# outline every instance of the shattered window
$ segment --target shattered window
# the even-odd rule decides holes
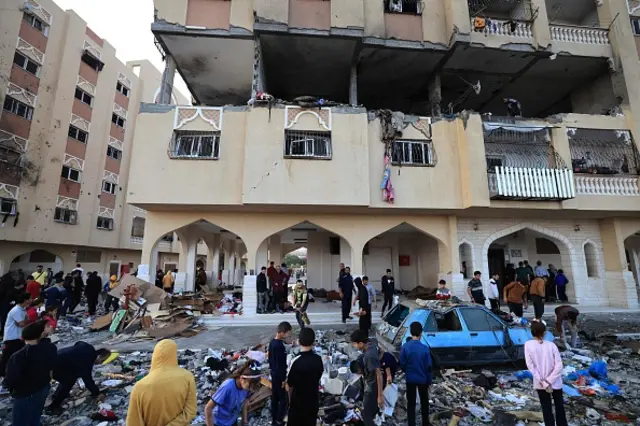
[[[216,132],[176,132],[172,148],[169,153],[171,158],[184,158],[207,159],[219,159],[220,135]]]
[[[393,143],[392,158],[392,162],[395,164],[424,166],[433,166],[436,164],[433,160],[433,149],[431,141],[396,141]]]
[[[453,310],[446,313],[434,312],[435,319],[437,324],[437,332],[454,331],[461,331],[462,327],[458,316],[456,312]]]
[[[482,309],[461,309],[460,312],[466,323],[469,330],[473,332],[478,331],[482,331],[503,330],[503,324]]]
[[[331,136],[330,132],[307,131],[289,130],[285,130],[285,157],[297,157],[323,159],[331,159],[332,153]]]

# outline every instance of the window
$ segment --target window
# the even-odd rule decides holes
[[[102,191],[106,193],[115,194],[117,185],[113,183],[107,181],[103,181],[103,184]]]
[[[174,239],[173,234],[174,233],[170,233],[165,235],[161,238],[161,241],[172,242],[173,242]]]
[[[18,52],[15,52],[14,57],[14,64],[23,69],[36,76],[38,76],[39,72],[39,64],[34,61]]]
[[[596,249],[593,243],[587,242],[584,246],[584,254],[586,263],[587,275],[590,278],[596,278],[600,275],[598,273],[597,256]]]
[[[67,166],[63,166],[61,176],[66,179],[77,182],[81,181],[80,180],[80,171],[71,168]]]
[[[87,250],[78,250],[76,258],[77,263],[101,263],[101,251]]]
[[[456,312],[453,310],[446,313],[434,312],[434,314],[437,325],[438,332],[455,331],[461,331],[462,327],[458,316]]]
[[[94,56],[87,51],[85,50],[81,58],[81,60],[91,68],[98,72],[103,70],[104,64],[104,63]]]
[[[77,140],[83,143],[87,143],[88,137],[88,133],[70,124],[68,134],[69,137]]]
[[[17,115],[26,119],[27,120],[31,120],[33,116],[33,108],[9,96],[6,96],[3,105],[3,109],[13,114]]]
[[[23,16],[23,20],[29,24],[31,26],[37,30],[43,33],[43,35],[47,36],[48,34],[48,26],[45,24],[38,18],[33,15],[24,12]]]
[[[110,146],[108,146],[107,149],[107,156],[108,156],[116,160],[120,160],[122,157],[122,151],[121,151],[114,147]]]
[[[130,89],[125,86],[119,82],[117,82],[116,86],[116,90],[122,94],[127,97],[129,96]]]
[[[138,217],[134,217],[132,222],[132,226],[131,235],[133,237],[143,238],[144,236],[144,229],[146,221],[145,218]]]
[[[552,241],[545,238],[535,238],[536,248],[536,253],[540,255],[555,254],[560,254],[558,246]]]
[[[93,96],[76,87],[75,92],[75,98],[90,106],[92,105]]]
[[[73,210],[62,208],[56,208],[55,213],[54,220],[57,222],[69,224],[74,225],[77,223],[77,212]]]
[[[504,160],[502,157],[488,156],[486,158],[487,171],[491,173],[495,173],[496,172],[496,168],[504,166]]]
[[[112,113],[112,123],[113,123],[117,126],[123,128],[125,127],[125,119],[121,117],[114,113]]]
[[[220,139],[220,134],[216,132],[176,132],[173,143],[173,147],[170,151],[170,157],[175,158],[215,159],[219,159]]]
[[[12,216],[16,214],[16,200],[13,199],[3,198],[0,197],[0,214],[4,215],[8,214]]]
[[[422,4],[421,0],[385,0],[385,11],[393,13],[407,13],[418,14],[422,13]]]
[[[332,155],[331,132],[285,130],[285,157],[323,159],[331,159]]]
[[[56,255],[47,251],[38,249],[31,252],[29,256],[29,262],[32,263],[42,264],[45,263],[56,263]]]
[[[634,35],[639,36],[640,36],[640,19],[633,19],[632,17],[631,22],[633,33]]]
[[[113,230],[113,227],[114,223],[113,219],[104,217],[98,217],[97,222],[97,227],[98,229],[109,230]]]
[[[396,164],[424,166],[434,166],[432,142],[428,141],[396,141],[393,143],[392,162]]]
[[[461,309],[460,312],[466,323],[467,327],[471,332],[484,331],[500,331],[504,329],[504,325],[491,315],[480,309],[469,308],[467,309]]]

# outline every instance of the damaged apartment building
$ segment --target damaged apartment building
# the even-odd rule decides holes
[[[0,15],[0,97],[3,107],[0,111],[0,275],[21,269],[27,274],[35,272],[38,265],[57,271],[70,272],[79,262],[86,271],[97,271],[105,278],[135,269],[140,259],[145,212],[126,203],[126,191],[139,103],[158,100],[162,74],[148,61],[130,61],[125,64],[116,58],[114,47],[94,32],[75,12],[62,10],[51,0],[3,0]],[[162,249],[170,256],[178,256],[176,245],[164,241]],[[174,91],[173,103],[188,103],[187,98]]]
[[[161,263],[160,246],[163,236],[174,231],[181,239],[177,287],[193,289],[200,240],[208,246],[206,267],[211,274],[233,275],[243,282],[245,313],[255,312],[255,275],[270,261],[281,262],[284,255],[300,247],[307,247],[307,287],[335,289],[339,262],[350,266],[354,275],[367,275],[379,290],[381,276],[391,268],[398,288],[433,287],[444,278],[457,296],[466,297],[466,283],[477,269],[487,284],[490,273],[502,273],[507,264],[527,260],[563,269],[569,280],[569,301],[584,305],[637,308],[640,267],[640,202],[638,140],[640,118],[640,64],[635,34],[639,31],[637,5],[618,0],[157,0],[152,30],[166,58],[162,93],[169,93],[176,71],[186,81],[194,100],[194,106],[142,104],[138,115],[127,201],[147,212],[139,277],[152,280]],[[234,243],[243,267],[217,270],[222,242]]]

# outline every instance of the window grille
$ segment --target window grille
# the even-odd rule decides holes
[[[309,131],[285,130],[285,157],[294,158],[325,159],[331,159],[332,153],[331,132]]]
[[[102,217],[98,217],[97,220],[97,227],[98,229],[107,230],[113,230],[114,226],[114,220],[111,218]]]
[[[76,261],[79,263],[101,263],[101,251],[87,250],[77,250]]]
[[[385,0],[385,11],[391,13],[404,13],[421,14],[423,10],[423,2],[420,0]]]
[[[393,142],[392,155],[392,163],[402,165],[427,166],[434,166],[436,165],[434,148],[431,141],[405,140],[398,140]]]
[[[626,130],[575,129],[570,129],[568,133],[572,162],[572,166],[574,173],[609,175],[621,174],[626,175],[640,175],[640,157],[630,132]]]
[[[215,132],[176,131],[168,151],[169,158],[180,159],[219,159],[220,141],[220,132]]]
[[[56,208],[54,218],[56,222],[64,223],[74,225],[77,223],[77,212],[73,210],[62,208]]]
[[[4,215],[8,215],[7,214],[12,216],[16,214],[16,199],[0,198],[0,214]]]

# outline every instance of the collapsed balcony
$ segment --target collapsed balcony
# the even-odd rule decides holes
[[[528,126],[519,124],[516,120],[505,119],[499,121],[483,122],[483,129],[490,198],[498,200],[529,200],[546,201],[571,199],[575,197],[575,192],[572,173],[551,145],[549,128]]]
[[[638,178],[640,174],[640,156],[631,136],[631,131],[624,130],[580,129],[567,128],[572,161],[572,168],[575,175],[576,191],[579,195],[601,195],[640,196],[640,188],[638,184]]]

